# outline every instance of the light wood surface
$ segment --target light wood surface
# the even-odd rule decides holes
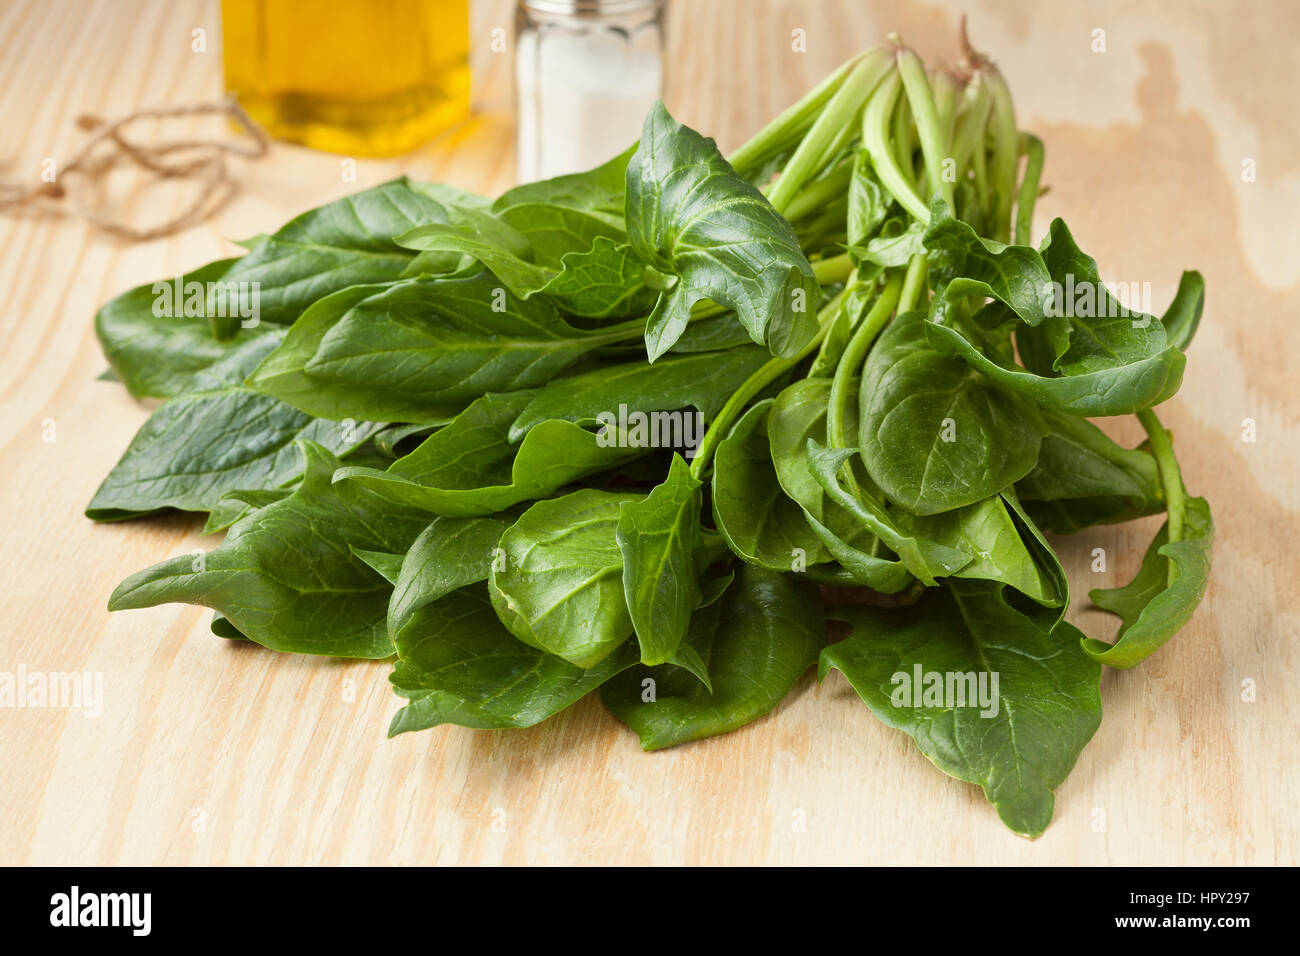
[[[512,183],[507,55],[478,55],[481,113],[466,127],[399,161],[359,161],[357,184],[342,182],[339,157],[277,145],[269,159],[239,167],[243,194],[209,223],[169,239],[127,246],[74,221],[0,217],[0,671],[89,671],[103,674],[103,715],[68,710],[0,709],[0,864],[445,863],[752,863],[1295,864],[1298,832],[1297,660],[1300,425],[1293,378],[1300,347],[1300,126],[1293,117],[1300,7],[1290,2],[900,3],[699,1],[677,4],[670,30],[666,100],[677,116],[732,148],[843,58],[897,30],[926,56],[955,58],[955,20],[968,11],[973,37],[1006,71],[1023,125],[1045,140],[1048,160],[1035,234],[1061,214],[1110,279],[1151,282],[1156,310],[1162,309],[1185,266],[1205,272],[1209,300],[1181,394],[1161,411],[1174,433],[1190,489],[1211,499],[1218,529],[1211,591],[1189,627],[1140,669],[1104,675],[1105,722],[1058,793],[1055,823],[1034,843],[1006,832],[978,789],[943,777],[904,736],[877,723],[837,673],[819,687],[810,674],[775,714],[733,734],[651,755],[592,698],[537,729],[492,733],[450,728],[384,739],[394,709],[385,664],[306,659],[224,642],[208,633],[209,611],[178,605],[109,616],[106,596],[126,574],[172,555],[214,545],[185,517],[97,527],[81,510],[150,410],[97,376],[105,366],[91,328],[96,306],[126,288],[238,251],[228,240],[271,230],[295,213],[403,172],[493,194]],[[45,157],[68,157],[78,144],[77,113],[118,116],[139,107],[215,98],[223,89],[215,2],[2,2],[0,21],[0,177],[35,180]],[[1061,541],[1077,602],[1071,620],[1109,639],[1113,623],[1086,607],[1086,590],[1131,576],[1158,518]],[[476,6],[473,40],[484,50],[492,26],[510,26],[510,3]],[[128,187],[124,199],[145,218],[170,199]],[[1108,550],[1108,571],[1089,571],[1094,547]],[[193,29],[208,30],[208,53],[191,51]],[[806,30],[807,53],[791,52],[794,29]],[[1107,52],[1091,52],[1095,29],[1105,30]],[[1244,159],[1256,162],[1257,181],[1242,182]],[[1257,440],[1243,442],[1243,419],[1254,420]]]

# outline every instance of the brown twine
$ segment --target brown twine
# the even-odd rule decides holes
[[[11,183],[0,183],[0,210],[55,209],[71,213],[112,234],[136,242],[170,235],[200,223],[221,208],[234,194],[238,186],[226,167],[226,155],[257,159],[268,153],[269,139],[235,100],[229,98],[210,103],[139,110],[111,123],[86,113],[77,118],[78,127],[94,133],[58,174],[59,181],[42,183],[31,188]],[[178,214],[155,226],[142,229],[101,213],[94,204],[81,199],[64,185],[83,177],[91,186],[100,185],[108,171],[125,159],[163,179],[194,179],[202,186],[194,200]],[[240,125],[252,138],[251,144],[214,140],[196,139],[145,145],[134,142],[125,135],[125,129],[134,122],[149,119],[166,119],[222,113]],[[99,148],[106,143],[113,148],[107,151]],[[66,199],[65,207],[54,205]]]

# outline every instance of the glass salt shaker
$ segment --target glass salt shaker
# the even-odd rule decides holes
[[[520,183],[590,169],[621,153],[639,138],[644,115],[661,95],[664,0],[518,0],[516,18],[517,170]]]

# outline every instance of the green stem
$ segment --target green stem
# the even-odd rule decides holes
[[[875,303],[853,333],[836,368],[827,407],[827,446],[833,448],[849,448],[845,427],[853,377],[858,375],[872,343],[888,321],[898,302],[901,283],[898,273],[894,273],[889,279]]]
[[[1044,147],[1042,141],[1032,134],[1021,133],[1019,139],[1020,150],[1026,155],[1026,165],[1016,209],[1015,242],[1020,245],[1029,245],[1032,240],[1031,236],[1032,218],[1038,193],[1039,183],[1044,163]]]
[[[829,203],[842,198],[849,187],[852,178],[853,170],[851,162],[845,162],[823,177],[807,185],[789,204],[784,214],[786,219],[793,222],[813,212],[820,212]]]
[[[925,224],[929,221],[928,207],[912,186],[906,174],[902,171],[890,145],[892,115],[901,90],[901,79],[895,69],[884,79],[869,100],[863,114],[862,141],[871,159],[873,167],[882,186],[913,216]]]
[[[1156,460],[1165,494],[1168,523],[1168,542],[1173,543],[1182,539],[1186,502],[1186,492],[1182,481],[1180,469],[1174,454],[1169,434],[1159,421],[1152,408],[1137,412],[1138,418],[1147,433],[1152,453]],[[1170,563],[1171,580],[1176,568]]]
[[[873,50],[863,56],[825,106],[786,164],[767,197],[776,210],[784,214],[806,183],[813,179],[843,145],[866,101],[891,67],[891,61],[883,51]]]
[[[839,255],[818,260],[811,263],[814,274],[819,284],[824,285],[846,282],[853,273],[854,267],[847,252]]]
[[[919,253],[912,256],[909,262],[896,310],[900,314],[912,310],[921,299],[928,276],[928,259],[926,254]]]
[[[939,118],[932,89],[923,64],[919,57],[910,49],[900,49],[895,58],[920,141],[930,191],[938,191],[951,211],[953,204],[953,183],[945,181],[943,174],[943,162],[949,158],[950,143]]]
[[[747,178],[753,175],[771,157],[794,145],[811,128],[817,117],[853,71],[870,51],[850,58],[801,99],[781,113],[748,141],[730,155],[728,160],[737,173]]]
[[[989,123],[993,144],[991,169],[996,206],[993,212],[992,231],[994,239],[1003,242],[1010,241],[1011,212],[1016,190],[1016,172],[1019,160],[1018,137],[1010,92],[1001,74],[995,67],[988,65],[983,73],[988,83],[991,100]]]
[[[767,386],[801,362],[818,347],[828,330],[845,294],[842,290],[821,308],[818,313],[819,331],[809,343],[796,355],[787,358],[773,357],[753,372],[730,397],[707,427],[693,459],[690,470],[693,477],[700,481],[717,447],[754,397]]]

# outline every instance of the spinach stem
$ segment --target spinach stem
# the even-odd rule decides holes
[[[939,193],[950,210],[953,206],[954,184],[945,180],[943,173],[944,161],[949,158],[950,141],[940,121],[932,89],[923,64],[914,51],[902,47],[896,54],[896,61],[920,141],[926,171],[928,191]]]
[[[845,143],[864,104],[885,75],[892,70],[892,62],[881,50],[873,50],[864,55],[856,64],[813,123],[784,167],[768,195],[769,201],[776,210],[784,215],[805,184],[828,163]]]
[[[1033,214],[1038,192],[1039,183],[1044,163],[1044,147],[1042,141],[1032,134],[1021,133],[1019,137],[1019,150],[1026,155],[1026,164],[1016,209],[1015,242],[1020,245],[1028,245],[1032,242],[1031,231]]]
[[[827,174],[805,186],[790,202],[784,214],[791,223],[813,212],[821,212],[827,204],[843,197],[849,186],[853,172],[852,162],[841,164]]]
[[[895,272],[889,279],[873,306],[854,331],[836,368],[827,405],[827,446],[833,448],[849,448],[845,426],[853,379],[859,372],[872,343],[888,321],[898,301],[901,283],[899,275]]]
[[[1016,190],[1016,173],[1019,158],[1018,135],[1010,92],[1000,72],[991,63],[983,67],[991,98],[989,126],[993,141],[991,168],[996,207],[992,212],[992,238],[1002,242],[1010,242],[1011,212]]]
[[[843,282],[847,281],[853,272],[853,265],[847,252],[839,255],[819,260],[811,263],[814,274],[819,284],[825,285]]]
[[[1138,411],[1137,416],[1148,436],[1152,453],[1156,460],[1165,494],[1168,523],[1168,542],[1173,543],[1182,540],[1186,493],[1168,431],[1163,427],[1152,409]],[[1170,562],[1170,578],[1176,573],[1176,567]]]
[[[987,89],[977,73],[969,82],[963,92],[962,101],[956,118],[953,139],[953,155],[959,178],[964,180],[968,162],[972,165],[976,178],[977,195],[982,208],[987,196],[987,184],[984,178],[983,167],[984,142],[988,117],[991,106]],[[975,165],[975,156],[980,156],[979,164]]]
[[[786,109],[727,158],[737,173],[748,178],[757,172],[764,162],[793,144],[809,130],[818,115],[844,83],[849,75],[869,53],[865,52],[848,60],[796,103]]]
[[[881,184],[910,214],[923,223],[929,223],[929,208],[914,189],[890,146],[892,136],[891,120],[901,89],[901,78],[895,69],[889,73],[871,96],[863,112],[862,129],[862,142],[871,159],[872,165]]]
[[[691,476],[700,481],[717,447],[753,398],[764,388],[801,362],[818,347],[828,331],[846,293],[843,289],[823,306],[818,312],[819,332],[795,355],[787,358],[775,357],[769,360],[746,379],[730,397],[707,427],[690,466]]]
[[[916,307],[921,298],[928,275],[928,256],[924,253],[919,253],[912,256],[908,264],[896,310],[900,314],[909,311]]]

